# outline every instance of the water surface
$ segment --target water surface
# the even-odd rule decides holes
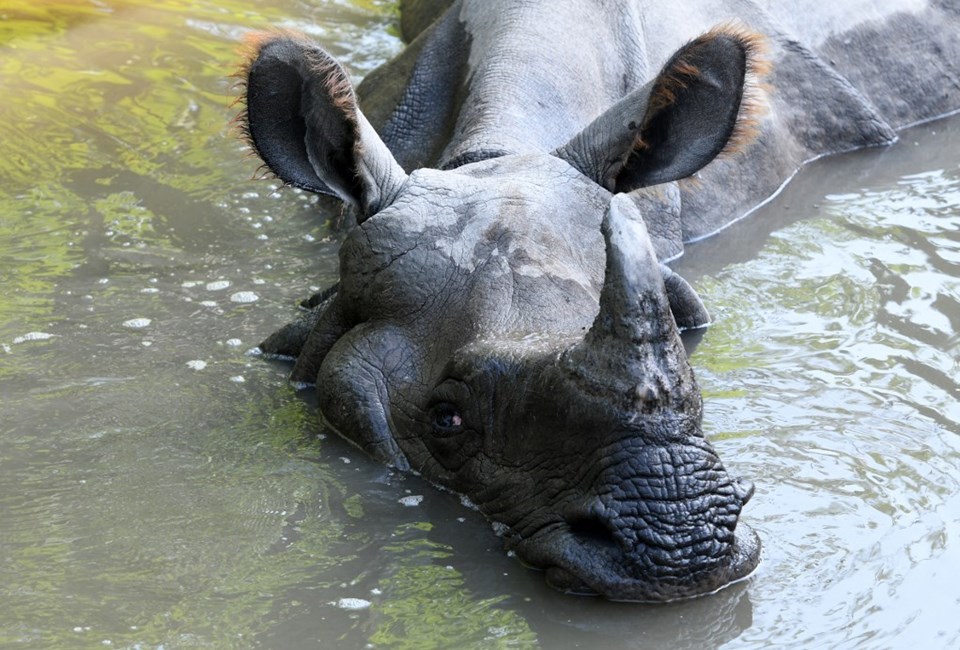
[[[343,441],[319,432],[308,397],[286,384],[287,368],[246,353],[293,313],[296,300],[336,279],[336,209],[303,194],[251,179],[257,166],[230,131],[236,42],[250,28],[277,25],[307,31],[343,60],[358,78],[398,50],[392,3],[367,0],[239,2],[5,0],[0,10],[0,124],[0,539],[0,647],[164,647],[764,648],[773,646],[851,648],[957,647],[960,639],[960,286],[960,119],[907,131],[898,146],[820,162],[802,173],[780,198],[743,223],[691,249],[678,268],[693,281],[716,318],[692,357],[704,390],[706,430],[733,474],[752,477],[758,492],[743,514],[764,539],[764,561],[750,581],[692,602],[650,608],[561,596],[503,552],[486,522],[454,497],[373,464]]]

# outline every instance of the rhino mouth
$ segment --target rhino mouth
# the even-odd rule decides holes
[[[595,533],[585,536],[583,532],[571,529],[538,535],[515,544],[513,549],[519,558],[529,566],[543,571],[548,585],[566,594],[584,596],[597,596],[616,601],[647,603],[663,603],[706,596],[749,577],[759,564],[761,544],[755,530],[741,523],[723,561],[703,563],[702,558],[691,557],[666,575],[641,558],[626,559],[616,544]]]

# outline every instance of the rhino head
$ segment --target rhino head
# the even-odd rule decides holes
[[[362,114],[343,69],[320,48],[295,35],[271,34],[255,39],[247,76],[246,126],[251,144],[269,167],[287,184],[339,197],[351,207],[357,222],[340,249],[340,281],[303,320],[279,331],[262,344],[263,351],[297,357],[292,378],[317,384],[320,411],[327,424],[378,460],[466,496],[487,517],[524,564],[544,570],[549,583],[564,591],[630,601],[664,601],[709,593],[752,572],[759,559],[759,540],[738,518],[753,486],[730,476],[701,430],[701,395],[678,333],[680,328],[706,325],[708,315],[688,285],[658,262],[646,226],[658,214],[642,214],[630,190],[690,176],[719,154],[736,134],[751,45],[746,37],[723,29],[699,38],[674,55],[657,78],[629,95],[554,152],[501,154],[447,170],[419,169],[406,173]]]

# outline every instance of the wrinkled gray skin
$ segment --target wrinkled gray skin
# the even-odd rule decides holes
[[[621,600],[663,601],[706,594],[749,574],[759,561],[759,540],[738,518],[753,486],[730,476],[701,431],[701,396],[678,331],[707,325],[708,315],[690,286],[658,261],[681,254],[684,240],[709,234],[767,197],[805,160],[823,153],[892,141],[895,127],[958,106],[955,10],[946,4],[886,21],[892,2],[852,2],[878,21],[859,28],[848,10],[811,4],[796,25],[784,27],[785,3],[769,2],[770,13],[749,2],[709,3],[459,0],[429,27],[431,14],[449,3],[408,1],[404,30],[418,37],[403,55],[368,78],[362,93],[381,138],[360,110],[343,71],[319,47],[290,35],[266,35],[255,42],[248,74],[247,122],[251,143],[270,168],[287,183],[342,198],[358,221],[340,248],[340,285],[308,301],[306,314],[262,343],[264,352],[296,358],[293,380],[316,383],[321,414],[329,425],[375,458],[469,497],[526,565],[544,570],[549,584],[566,591]],[[744,153],[710,165],[745,119],[744,84],[750,84],[756,49],[744,35],[727,29],[684,45],[716,24],[737,17],[769,38],[774,68],[759,137]],[[896,66],[843,78],[835,69],[889,63],[892,56],[876,52],[875,34],[911,40],[915,62],[939,52],[938,67]],[[917,101],[891,93],[904,91],[938,87],[941,95]],[[929,40],[929,52],[915,45],[918,32]],[[674,183],[696,173],[699,184]],[[856,38],[860,49],[839,45]],[[855,87],[858,79],[877,91]]]

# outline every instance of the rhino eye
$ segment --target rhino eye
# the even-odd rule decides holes
[[[432,418],[434,427],[437,433],[441,435],[449,435],[461,431],[463,427],[463,420],[459,409],[451,403],[444,402],[432,406]]]

